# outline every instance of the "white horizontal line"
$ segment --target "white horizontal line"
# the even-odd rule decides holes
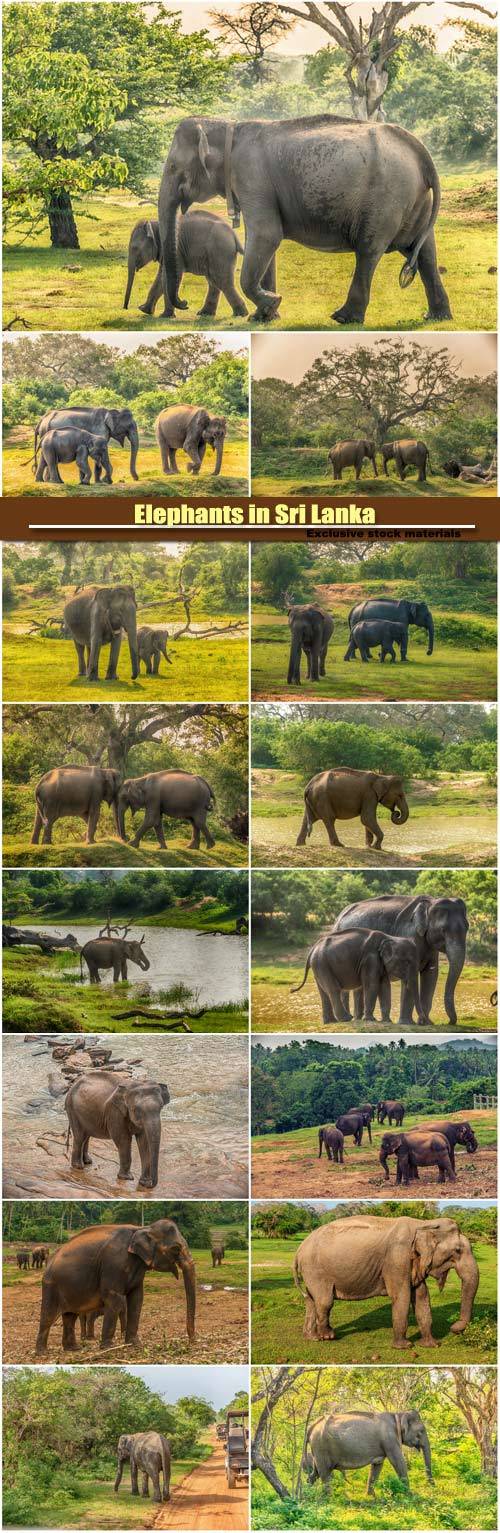
[[[142,531],[149,529],[159,532],[163,530],[192,530],[188,523],[179,523],[174,527],[166,528],[166,524],[118,523],[104,524],[101,520],[98,524],[84,523],[29,523],[29,530],[113,530]],[[398,527],[409,530],[475,530],[477,524],[473,523],[467,524],[456,521],[451,523],[399,523],[395,522],[370,524],[372,531],[383,530],[393,530]],[[247,531],[277,530],[281,533],[300,530],[328,530],[328,524],[294,524],[288,528],[278,524],[270,522],[266,524],[241,523],[235,528],[238,532]],[[359,527],[359,524],[339,523],[334,526],[346,531]],[[215,530],[208,525],[205,527],[201,524],[193,529],[199,531]],[[231,527],[225,526],[223,530],[230,535]]]

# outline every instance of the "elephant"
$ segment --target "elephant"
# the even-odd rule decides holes
[[[117,680],[117,666],[121,647],[122,631],[126,632],[128,639],[132,681],[139,675],[139,663],[136,596],[133,586],[87,586],[82,588],[66,603],[63,615],[64,629],[74,641],[78,660],[78,675],[94,681],[99,680],[99,663],[101,648],[109,643],[110,649],[106,680]]]
[[[402,1124],[405,1113],[405,1107],[403,1101],[391,1099],[384,1099],[377,1102],[377,1122],[383,1124],[387,1116],[390,1125],[392,1126],[393,1120],[399,1127]]]
[[[366,457],[372,464],[375,477],[378,477],[375,453],[375,444],[372,440],[360,439],[351,441],[337,442],[331,447],[328,453],[328,461],[331,465],[334,480],[342,480],[343,469],[348,466],[354,467],[356,482],[360,479],[363,461]]]
[[[94,766],[67,766],[54,768],[44,773],[37,785],[35,792],[36,809],[31,844],[38,844],[43,827],[42,843],[52,844],[52,829],[57,820],[64,817],[75,816],[83,818],[87,826],[85,839],[87,844],[93,844],[98,823],[101,805],[106,803],[112,806],[117,834],[119,830],[117,810],[117,798],[121,775],[116,770]]]
[[[419,140],[399,126],[380,122],[351,121],[326,114],[314,117],[287,120],[226,122],[223,118],[187,117],[177,124],[163,171],[158,206],[166,302],[178,308],[176,219],[179,206],[184,214],[194,202],[203,203],[217,196],[225,198],[229,214],[243,214],[246,238],[240,281],[243,293],[257,305],[253,319],[270,322],[276,315],[282,298],[275,290],[275,253],[283,238],[326,252],[354,251],[357,264],[346,301],[332,316],[340,324],[363,324],[369,300],[372,277],[383,254],[396,250],[405,255],[399,286],[408,287],[418,270],[427,294],[430,319],[450,319],[449,301],[438,270],[434,230],[440,203],[440,183],[432,158]]]
[[[148,625],[140,626],[137,634],[139,662],[144,661],[146,675],[158,675],[161,656],[163,655],[168,665],[173,663],[167,652],[167,647],[169,635],[167,627],[155,627]]]
[[[464,1146],[468,1155],[473,1154],[478,1148],[478,1142],[470,1123],[466,1121],[458,1123],[444,1121],[425,1125],[419,1125],[419,1130],[426,1132],[436,1132],[444,1135],[448,1142],[451,1163],[454,1171],[456,1169],[455,1160],[455,1146],[459,1145]],[[418,1179],[418,1168],[415,1166],[414,1179]]]
[[[225,1256],[225,1243],[221,1240],[212,1240],[211,1245],[212,1267],[220,1266]]]
[[[137,456],[139,444],[138,428],[132,413],[128,407],[120,408],[110,408],[106,405],[81,407],[76,405],[49,410],[36,425],[34,438],[35,454],[35,462],[37,457],[38,444],[49,431],[79,428],[105,438],[106,442],[113,438],[123,447],[127,438],[130,444],[130,473],[133,480],[138,480],[137,465]],[[95,477],[97,481],[100,477],[100,471],[96,464]]]
[[[396,1155],[401,1143],[403,1136],[403,1131],[396,1133],[392,1133],[386,1132],[382,1137],[379,1154],[379,1160],[384,1169],[385,1178],[388,1182],[389,1178],[388,1156],[392,1155]]]
[[[32,1253],[32,1267],[36,1269],[42,1268],[48,1262],[48,1249],[43,1246],[35,1248]]]
[[[119,1224],[100,1224],[82,1229],[53,1254],[43,1276],[40,1320],[36,1346],[37,1355],[46,1354],[49,1331],[61,1315],[63,1322],[63,1349],[76,1350],[75,1326],[77,1315],[84,1323],[84,1336],[92,1337],[95,1317],[103,1313],[103,1322],[100,1346],[104,1348],[113,1341],[118,1317],[125,1320],[125,1342],[134,1342],[137,1338],[143,1301],[144,1280],[148,1270],[171,1273],[177,1278],[179,1269],[182,1273],[186,1300],[186,1330],[191,1341],[195,1333],[196,1287],[195,1265],[188,1245],[175,1223],[169,1219],[160,1219],[149,1225]]]
[[[300,831],[296,843],[297,847],[305,844],[315,822],[323,820],[331,846],[343,846],[337,836],[335,823],[337,819],[348,820],[359,817],[365,829],[366,848],[378,851],[382,846],[383,834],[376,817],[377,806],[381,804],[391,810],[391,820],[394,825],[403,825],[409,819],[409,807],[405,796],[402,776],[383,774],[350,768],[334,768],[315,774],[307,784],[304,793],[305,809]]]
[[[121,786],[118,797],[118,811],[119,835],[125,841],[125,814],[128,809],[134,811],[144,808],[145,816],[131,843],[133,847],[138,847],[142,838],[150,828],[154,828],[159,845],[166,849],[162,820],[163,815],[176,819],[187,820],[192,824],[192,837],[188,847],[199,850],[201,832],[204,837],[207,847],[211,848],[216,844],[206,824],[208,813],[215,808],[215,798],[210,785],[199,775],[174,769],[170,771],[154,772],[141,777],[126,779]]]
[[[323,1146],[328,1160],[340,1164],[344,1164],[344,1135],[338,1127],[333,1125],[328,1125],[320,1128],[318,1132],[318,1143],[319,1147],[318,1158],[321,1158]]]
[[[30,1252],[26,1250],[17,1252],[16,1257],[16,1261],[19,1270],[29,1270],[30,1262]]]
[[[357,622],[351,630],[350,643],[355,650],[359,650],[361,661],[366,662],[371,660],[370,649],[380,645],[380,653],[379,658],[381,663],[385,662],[386,655],[390,655],[391,663],[396,661],[394,645],[398,645],[401,659],[407,643],[407,630],[402,624],[381,620],[364,621]]]
[[[145,933],[140,940],[127,940],[116,937],[98,937],[90,940],[80,949],[80,978],[83,983],[83,960],[89,968],[90,984],[100,984],[100,969],[113,969],[113,983],[117,984],[120,979],[126,982],[128,978],[127,967],[128,962],[136,964],[145,972],[149,970],[150,965],[143,948]]]
[[[132,1495],[138,1495],[138,1471],[142,1476],[142,1496],[147,1498],[149,1494],[149,1480],[151,1480],[153,1491],[152,1501],[161,1503],[170,1501],[171,1452],[169,1443],[162,1433],[154,1431],[132,1434],[121,1434],[118,1441],[117,1452],[118,1466],[113,1489],[118,1492],[123,1473],[123,1466],[126,1461],[130,1460],[131,1488]],[[161,1490],[160,1477],[163,1473],[163,1495]]]
[[[468,1239],[462,1234],[454,1218],[443,1217],[427,1220],[405,1216],[387,1217],[355,1214],[318,1227],[307,1235],[298,1248],[293,1263],[294,1283],[304,1297],[306,1307],[304,1335],[316,1340],[335,1340],[335,1334],[330,1325],[330,1312],[335,1299],[356,1300],[388,1295],[392,1306],[393,1347],[406,1349],[410,1344],[406,1337],[410,1307],[414,1308],[422,1346],[437,1346],[432,1333],[432,1313],[426,1279],[433,1276],[442,1290],[450,1270],[455,1270],[461,1280],[461,1305],[459,1318],[450,1328],[455,1333],[463,1332],[471,1320],[474,1300],[479,1282],[479,1270]]]
[[[431,612],[425,602],[418,600],[383,598],[372,598],[355,604],[349,613],[348,620],[350,631],[349,645],[344,658],[347,662],[354,657],[355,647],[352,643],[352,629],[361,621],[383,620],[401,624],[407,631],[411,625],[424,629],[428,635],[427,656],[432,655],[434,643],[434,624]],[[407,658],[408,632],[401,650],[401,660],[405,662]]]
[[[344,1138],[352,1136],[354,1140],[354,1144],[359,1147],[362,1143],[363,1133],[364,1126],[368,1126],[366,1122],[366,1115],[361,1111],[356,1109],[340,1116],[336,1121],[336,1128],[340,1131]],[[371,1139],[371,1129],[369,1138]]]
[[[207,446],[211,446],[216,454],[216,460],[213,475],[218,476],[221,471],[225,438],[227,429],[226,418],[221,416],[211,416],[204,407],[193,405],[181,405],[170,407],[160,412],[155,422],[155,431],[161,456],[163,472],[167,475],[180,473],[176,460],[176,451],[182,448],[188,456],[187,472],[198,475],[202,464]]]
[[[439,1170],[439,1182],[456,1181],[456,1173],[452,1162],[449,1143],[446,1136],[432,1129],[424,1130],[418,1128],[402,1134],[399,1146],[396,1151],[397,1170],[396,1181],[407,1186],[412,1178],[412,1168],[421,1165],[425,1167],[436,1165]]]
[[[302,651],[307,656],[307,679],[314,681],[325,675],[325,668],[328,646],[333,633],[334,626],[333,617],[328,613],[323,613],[319,607],[313,604],[287,605],[288,622],[290,630],[290,653],[287,680],[288,684],[301,684],[300,667]]]
[[[391,979],[400,979],[413,995],[414,1004],[419,1007],[418,986],[418,958],[416,946],[412,940],[389,937],[381,931],[361,929],[355,932],[328,933],[317,941],[309,951],[301,984],[290,989],[292,994],[298,993],[306,983],[308,972],[312,968],[320,995],[323,1023],[330,1024],[334,1021],[348,1022],[353,1018],[342,997],[351,990],[361,993],[362,1017],[365,1022],[375,1022],[374,1010],[376,1002],[380,1001],[383,1023],[391,1023]]]
[[[404,480],[407,466],[413,465],[418,468],[418,482],[426,482],[428,467],[430,471],[430,453],[428,447],[422,440],[410,439],[404,439],[382,444],[381,451],[385,474],[388,478],[387,462],[394,458],[396,470],[400,479]]]
[[[113,1141],[119,1152],[118,1182],[134,1180],[131,1170],[132,1139],[136,1138],[141,1162],[141,1171],[138,1187],[154,1188],[158,1181],[158,1164],[161,1139],[161,1110],[170,1100],[169,1088],[163,1083],[148,1081],[137,1083],[112,1071],[94,1069],[90,1073],[78,1077],[69,1087],[64,1104],[68,1118],[67,1147],[71,1134],[73,1138],[71,1168],[80,1170],[92,1164],[88,1151],[90,1137]]]
[[[369,1141],[371,1145],[372,1141],[371,1125],[373,1117],[373,1107],[369,1104],[358,1106],[356,1105],[347,1110],[347,1116],[360,1113],[363,1119],[363,1126],[367,1128]]]
[[[319,1478],[326,1490],[331,1475],[336,1469],[341,1472],[369,1466],[367,1495],[374,1495],[375,1487],[385,1460],[388,1459],[399,1478],[408,1489],[409,1483],[405,1457],[402,1450],[403,1446],[412,1447],[423,1454],[428,1482],[433,1483],[431,1453],[427,1432],[419,1412],[415,1410],[401,1412],[353,1410],[348,1412],[332,1412],[321,1417],[308,1428],[302,1463],[311,1485]]]
[[[77,462],[80,484],[88,485],[91,481],[91,470],[89,459],[93,460],[95,467],[95,481],[99,481],[103,469],[106,482],[112,484],[112,469],[106,437],[75,425],[65,429],[51,429],[44,434],[39,447],[39,460],[35,454],[35,480],[63,485],[64,482],[59,471],[59,464]]]
[[[219,216],[204,210],[195,210],[177,218],[177,264],[179,284],[185,271],[207,278],[208,287],[203,306],[198,312],[199,317],[215,317],[222,291],[235,316],[246,316],[247,309],[235,286],[234,279],[237,256],[244,253],[235,231]],[[158,220],[140,220],[135,226],[130,237],[128,255],[128,279],[123,308],[128,308],[135,273],[154,260],[159,264],[159,270],[144,303],[138,306],[142,312],[152,315],[163,292],[163,275],[161,269],[161,249]],[[166,303],[163,317],[170,317],[175,313],[173,305]]]
[[[396,936],[410,938],[416,943],[420,975],[420,1011],[426,1024],[431,1024],[431,1012],[439,971],[439,953],[446,954],[449,967],[444,990],[444,1006],[450,1025],[457,1025],[455,990],[466,958],[466,938],[469,927],[466,904],[462,898],[452,896],[419,894],[413,895],[380,896],[359,901],[343,909],[333,925],[333,932],[355,930],[364,927],[375,928]],[[412,1024],[413,1010],[404,983],[401,992],[401,1008],[398,1026],[404,1027]]]

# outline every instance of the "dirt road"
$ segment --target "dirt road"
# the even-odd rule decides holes
[[[214,1450],[210,1458],[190,1473],[173,1491],[171,1501],[162,1507],[151,1526],[155,1529],[179,1529],[195,1533],[199,1530],[226,1530],[230,1533],[249,1529],[248,1489],[244,1487],[228,1490],[224,1466],[224,1445],[214,1438]]]

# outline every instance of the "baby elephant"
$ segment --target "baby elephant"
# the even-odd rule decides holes
[[[352,990],[362,993],[363,1020],[375,1023],[374,1008],[379,999],[383,1023],[390,1023],[391,979],[401,979],[408,987],[419,1021],[423,1021],[418,985],[419,967],[417,948],[413,939],[393,937],[379,931],[361,928],[356,931],[327,934],[314,945],[307,957],[303,980],[299,986],[291,988],[294,994],[303,988],[310,968],[312,968],[320,994],[324,1024],[329,1024],[335,1021],[347,1022],[352,1019],[345,1002],[345,994]]]
[[[215,316],[222,291],[235,316],[246,316],[247,308],[233,282],[237,255],[245,253],[234,231],[221,217],[204,210],[190,210],[186,215],[178,217],[176,254],[179,284],[184,273],[189,272],[206,278],[208,286],[203,306],[198,312],[199,317]],[[153,315],[158,301],[163,295],[163,278],[161,264],[161,250],[158,220],[140,220],[135,226],[130,237],[128,256],[128,279],[123,308],[128,308],[135,273],[153,261],[159,263],[159,270],[144,303],[138,306],[142,312]],[[175,311],[173,305],[166,301],[164,316],[172,317]],[[187,304],[182,302],[179,307],[186,308]]]
[[[323,1146],[325,1149],[327,1159],[338,1164],[343,1164],[344,1160],[344,1136],[341,1130],[335,1125],[321,1127],[318,1132],[318,1143],[319,1147],[318,1158],[321,1158]]]
[[[109,456],[107,438],[78,427],[73,427],[66,429],[54,429],[47,432],[39,444],[40,459],[36,467],[35,480],[60,484],[64,483],[59,472],[59,463],[76,462],[79,468],[80,484],[89,484],[91,479],[90,457],[95,463],[94,478],[98,483],[103,469],[106,483],[112,484],[112,470]]]
[[[168,629],[164,627],[154,627],[147,625],[142,625],[137,632],[139,662],[144,661],[146,675],[158,675],[161,656],[163,655],[168,664],[173,664],[167,652],[168,634]]]
[[[368,621],[364,620],[355,624],[350,633],[349,659],[352,658],[352,650],[359,650],[361,661],[366,662],[371,660],[371,649],[380,645],[379,659],[383,663],[388,654],[392,663],[396,662],[395,643],[399,646],[401,659],[406,658],[406,651],[408,639],[408,631],[402,624],[379,620]]]
[[[130,1078],[110,1071],[94,1069],[88,1074],[78,1077],[71,1085],[65,1097],[65,1108],[69,1122],[66,1144],[68,1148],[71,1133],[73,1137],[71,1164],[73,1169],[83,1169],[92,1163],[88,1150],[90,1137],[113,1141],[119,1152],[118,1181],[131,1181],[132,1140],[136,1138],[141,1162],[141,1174],[137,1186],[151,1188],[157,1186],[161,1130],[160,1113],[171,1097],[166,1084],[147,1081],[136,1083]]]

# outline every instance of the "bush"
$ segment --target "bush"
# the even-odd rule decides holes
[[[4,568],[3,572],[2,589],[3,605],[4,611],[10,610],[16,605],[17,601],[16,584],[13,576],[11,572]]]

